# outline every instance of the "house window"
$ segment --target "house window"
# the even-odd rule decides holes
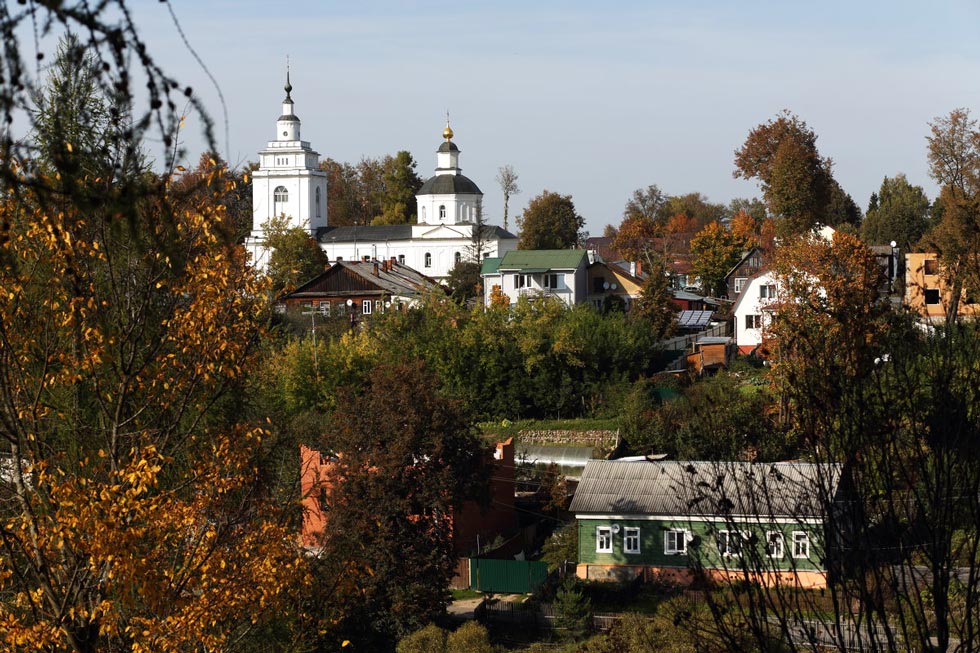
[[[596,532],[596,552],[601,553],[612,553],[612,542],[613,540],[611,527],[605,526],[607,527],[597,527]]]
[[[750,314],[745,316],[745,329],[759,329],[762,327],[761,318],[762,316],[758,314]]]
[[[760,299],[775,299],[776,295],[776,285],[760,285]]]
[[[784,554],[784,538],[782,532],[778,531],[766,531],[766,553],[771,558],[783,558]]]
[[[446,218],[446,209],[445,205],[440,205],[439,208],[439,216],[440,220],[442,220]]]
[[[316,217],[321,217],[321,198],[320,189],[318,186],[315,190],[315,213]]]
[[[687,536],[687,531],[682,529],[669,529],[664,534],[664,553],[668,555],[686,554]]]
[[[723,530],[718,532],[718,550],[720,554],[727,557],[740,555],[743,536],[739,531],[733,531]]]
[[[924,262],[924,274],[929,275],[937,275],[939,272],[939,268],[937,259],[926,259]]]
[[[636,527],[626,527],[624,530],[624,553],[633,554],[640,554],[640,528]]]
[[[517,274],[515,277],[515,289],[524,288],[527,284],[527,275]]]
[[[559,274],[550,273],[544,275],[543,283],[543,287],[549,289],[553,290],[559,288]]]
[[[424,267],[429,269],[432,265],[432,257],[431,253],[426,252],[424,258]]]
[[[405,256],[404,254],[400,254],[399,256],[398,254],[398,262],[401,266],[405,264]]]
[[[940,302],[940,293],[939,289],[932,289],[928,288],[924,290],[925,304],[930,305],[938,305]]]
[[[454,263],[458,265],[461,261],[461,254],[460,252],[456,252],[454,256]]]
[[[735,277],[734,282],[733,289],[735,294],[741,293],[744,287],[747,278],[739,277]]]
[[[801,531],[794,531],[792,535],[793,543],[793,558],[808,558],[810,545],[808,533]]]
[[[319,304],[319,308],[320,312],[326,316],[330,316],[330,301],[321,301]]]
[[[372,312],[372,300],[364,300],[362,303],[362,315],[370,315]]]

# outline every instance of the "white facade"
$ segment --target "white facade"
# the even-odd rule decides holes
[[[562,270],[551,270],[545,273],[524,273],[507,271],[484,276],[484,304],[489,305],[493,286],[499,286],[501,291],[510,299],[511,305],[516,304],[521,297],[533,298],[547,296],[559,299],[570,307],[585,300],[584,285],[584,268],[576,271]]]
[[[268,251],[265,244],[265,226],[273,217],[286,216],[289,227],[300,227],[315,236],[318,229],[327,227],[327,174],[319,169],[320,155],[311,148],[310,143],[300,139],[300,120],[294,113],[289,80],[287,73],[286,97],[282,104],[282,113],[276,123],[276,139],[268,142],[266,148],[260,152],[259,169],[253,172],[253,230],[245,242],[257,269],[264,269],[268,261]]]
[[[747,279],[733,308],[735,341],[740,353],[749,353],[763,342],[763,331],[771,322],[771,311],[769,307],[776,301],[779,284],[776,276],[767,270]]]
[[[427,180],[417,195],[417,223],[433,225],[437,224],[454,225],[477,222],[478,212],[482,210],[482,202],[483,194],[474,182],[463,175],[459,163],[459,149],[451,140],[454,134],[447,118],[447,122],[443,134],[445,140],[437,150],[437,165],[434,176]]]

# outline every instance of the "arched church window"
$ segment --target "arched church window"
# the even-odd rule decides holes
[[[426,268],[430,268],[432,264],[432,257],[431,253],[427,252],[426,251],[424,258],[424,267]]]
[[[455,263],[458,264],[461,262],[461,254],[460,252],[456,252],[455,255]]]
[[[317,218],[321,217],[321,198],[320,189],[318,186],[315,190],[315,214]]]
[[[285,205],[288,200],[288,190],[283,186],[277,186],[274,191],[274,215],[279,215],[285,213]]]
[[[439,219],[443,221],[446,217],[446,206],[444,205],[440,205],[439,210]]]

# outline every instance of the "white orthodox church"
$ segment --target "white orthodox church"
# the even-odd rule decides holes
[[[260,168],[253,172],[253,229],[245,244],[257,269],[265,269],[268,259],[264,227],[274,216],[286,216],[289,225],[304,228],[317,240],[331,262],[341,260],[394,260],[435,279],[444,279],[457,262],[475,258],[474,236],[478,214],[481,209],[483,194],[474,182],[462,174],[459,165],[460,150],[452,140],[454,134],[448,121],[443,132],[444,141],[438,149],[435,175],[427,180],[417,193],[417,224],[329,227],[327,212],[327,174],[320,170],[319,154],[300,138],[300,121],[293,109],[292,90],[287,72],[286,95],[276,127],[276,137],[260,153]],[[485,225],[479,248],[481,257],[499,257],[517,248],[517,237],[500,227]]]

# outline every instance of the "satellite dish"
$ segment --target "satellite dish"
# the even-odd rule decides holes
[[[346,301],[346,305],[350,308],[353,304],[353,300],[349,299]]]
[[[615,290],[618,288],[618,284],[614,283],[611,284],[611,289],[614,290]]]
[[[603,285],[603,289],[607,290],[610,288],[610,284],[608,282],[604,282]]]

